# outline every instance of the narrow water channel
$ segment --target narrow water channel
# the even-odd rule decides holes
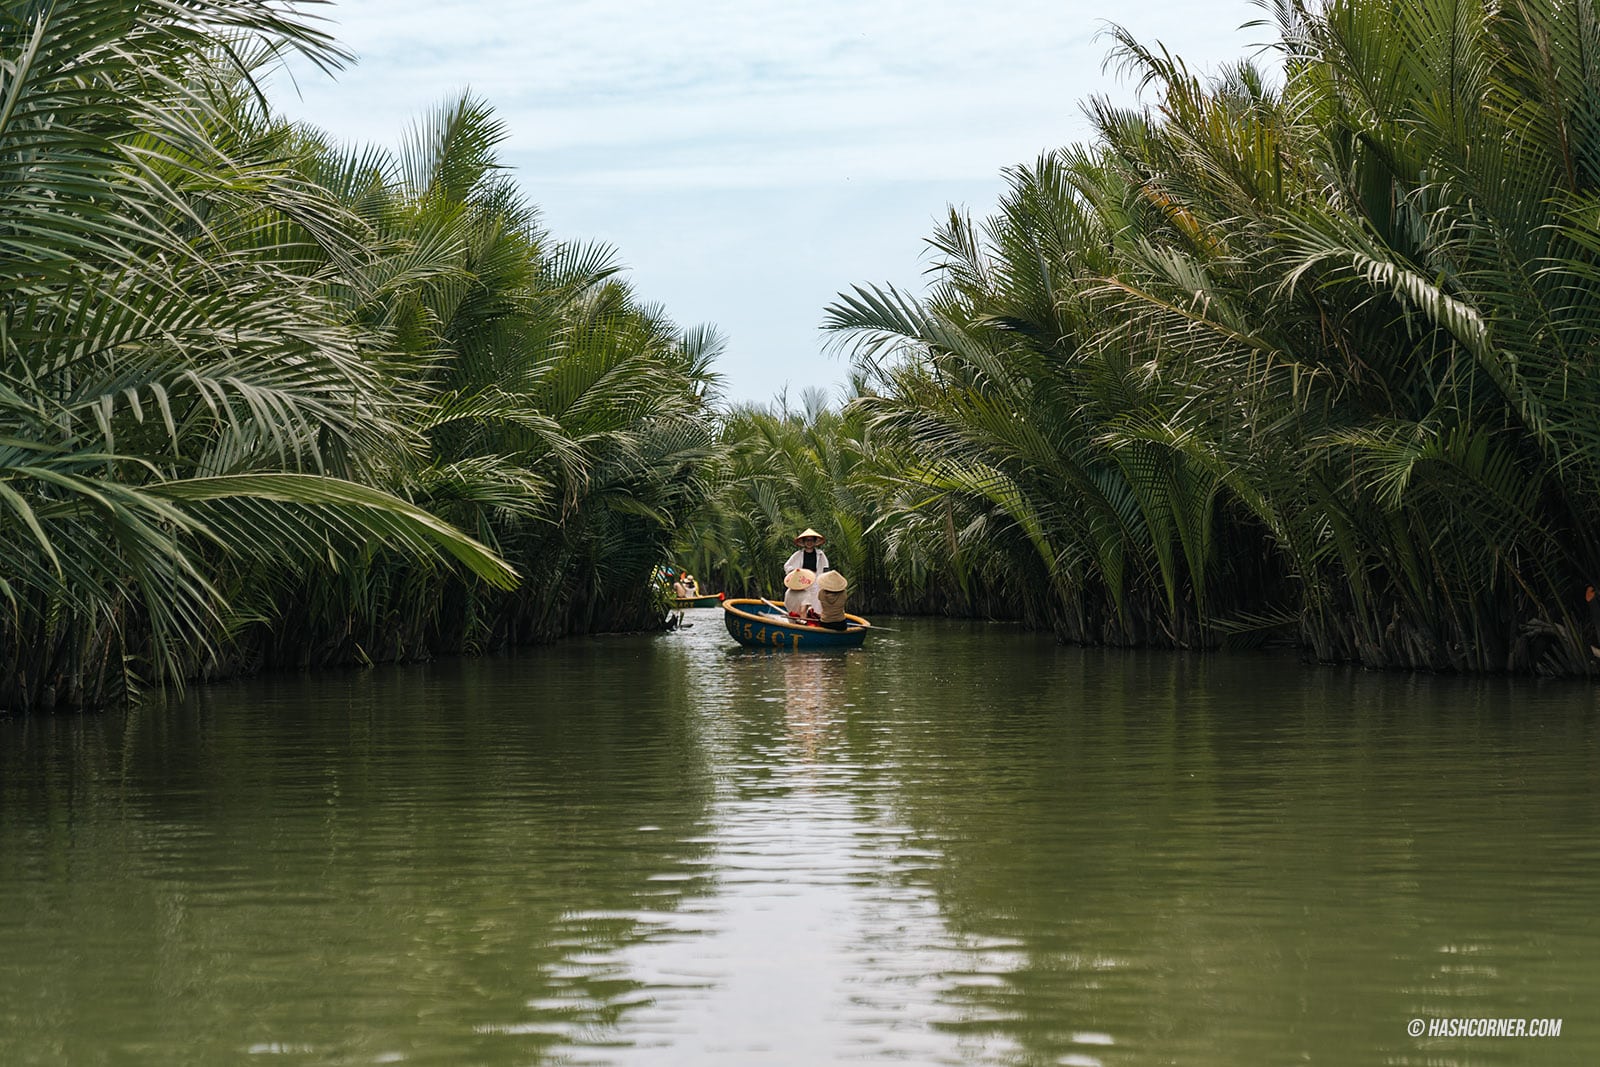
[[[899,619],[859,652],[798,654],[735,649],[710,609],[679,633],[577,640],[516,656],[347,673],[277,676],[201,689],[179,704],[105,716],[0,720],[0,1064],[781,1064],[1212,1065],[1273,1064],[1589,1065],[1600,1061],[1600,716],[1589,685],[1363,674],[1261,655],[1199,657],[1068,649],[1002,625]],[[1562,1019],[1559,1037],[1410,1037],[1411,1020]]]

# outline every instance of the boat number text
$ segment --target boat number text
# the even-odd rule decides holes
[[[801,634],[786,634],[780,631],[769,629],[765,627],[755,628],[752,623],[746,621],[743,625],[742,635],[745,639],[764,644],[768,643],[779,648],[784,645],[786,636],[791,643],[791,648],[798,649],[800,642]]]

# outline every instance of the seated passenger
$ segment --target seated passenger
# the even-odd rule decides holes
[[[836,630],[846,630],[850,624],[846,616],[845,607],[848,596],[847,589],[848,583],[844,576],[837,571],[830,570],[822,575],[817,581],[817,599],[820,609],[819,626]]]
[[[803,620],[817,616],[814,599],[816,576],[810,569],[798,568],[790,571],[785,577],[784,584],[787,591],[784,598],[784,608],[790,617]]]

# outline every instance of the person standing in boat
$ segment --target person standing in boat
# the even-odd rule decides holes
[[[816,583],[816,597],[820,615],[818,625],[825,628],[836,630],[846,630],[849,625],[845,609],[847,598],[848,580],[837,570],[830,570],[820,576]]]
[[[819,575],[830,569],[826,554],[820,549],[825,540],[824,536],[808,527],[795,537],[794,542],[799,547],[784,564],[785,575],[801,568],[811,571],[813,575]]]

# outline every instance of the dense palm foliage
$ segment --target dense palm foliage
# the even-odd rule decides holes
[[[711,499],[678,545],[678,558],[701,579],[700,586],[746,596],[781,597],[782,564],[795,550],[794,536],[806,526],[825,531],[828,561],[850,579],[854,610],[1018,617],[1019,605],[1035,599],[996,544],[1012,535],[1010,523],[996,523],[988,511],[952,493],[918,467],[916,449],[899,435],[874,428],[860,381],[853,382],[837,407],[821,391],[807,391],[797,408],[784,396],[770,407],[738,407],[723,418],[715,454],[703,469]]]
[[[705,402],[717,340],[708,330],[681,332],[658,309],[640,305],[621,281],[609,248],[553,242],[492,157],[501,129],[483,104],[465,98],[442,107],[414,130],[398,157],[312,155],[320,182],[370,222],[369,248],[392,250],[371,297],[346,297],[370,335],[396,338],[387,359],[407,384],[410,404],[397,414],[418,447],[381,473],[388,487],[491,546],[526,578],[515,593],[501,596],[456,574],[389,553],[368,552],[358,561],[294,572],[290,583],[257,574],[248,587],[277,593],[262,613],[273,632],[269,660],[306,663],[395,658],[542,640],[568,632],[647,625],[656,611],[649,580],[682,516],[703,493],[695,471],[711,440]]]
[[[607,251],[552,243],[493,165],[494,123],[479,104],[462,100],[420,126],[402,158],[345,153],[270,117],[253,75],[288,48],[331,66],[343,57],[306,17],[259,0],[77,0],[0,4],[0,529],[8,550],[0,581],[0,709],[101,703],[138,687],[259,660],[354,661],[549,636],[567,629],[624,624],[648,607],[645,578],[699,487],[692,469],[709,436],[702,415],[713,337],[683,334],[618,283]]]
[[[889,591],[883,570],[885,545],[866,528],[876,508],[872,479],[885,458],[875,452],[876,443],[860,417],[831,408],[824,393],[807,392],[797,410],[783,397],[770,408],[743,406],[723,415],[715,454],[702,471],[711,498],[678,548],[678,559],[699,578],[701,587],[735,595],[781,596],[782,563],[795,551],[794,537],[802,528],[815,525],[829,531],[826,552],[834,565],[857,579],[857,597]]]
[[[1600,263],[1600,17],[1592,1],[1336,0],[1317,8],[1287,0],[1277,6],[1282,77],[1243,63],[1203,82],[1175,58],[1120,35],[1118,55],[1159,101],[1137,112],[1095,103],[1096,141],[1014,169],[1000,210],[980,227],[957,214],[931,239],[940,261],[931,294],[916,300],[892,288],[860,288],[830,309],[829,325],[853,340],[873,394],[856,401],[852,415],[913,458],[884,509],[912,501],[928,523],[943,510],[984,525],[984,547],[1023,588],[1045,591],[1026,610],[1070,639],[1197,646],[1252,632],[1291,630],[1319,657],[1382,666],[1569,672],[1591,670],[1593,634],[1583,595],[1600,570],[1593,533],[1600,518]]]

